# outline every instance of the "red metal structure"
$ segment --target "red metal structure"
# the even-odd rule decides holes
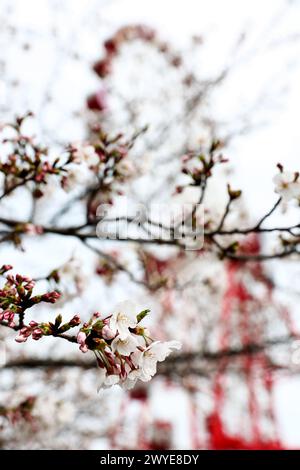
[[[214,380],[213,390],[214,398],[214,410],[207,419],[207,428],[209,436],[209,449],[267,449],[278,450],[283,448],[277,433],[272,395],[274,384],[274,374],[267,353],[263,351],[255,355],[246,354],[238,358],[240,372],[247,388],[247,405],[244,418],[248,423],[249,435],[245,437],[237,432],[233,435],[227,431],[222,412],[226,396],[224,385],[231,359],[222,359],[217,373]],[[292,324],[289,314],[285,308],[274,304],[272,293],[273,288],[272,283],[264,272],[263,266],[258,262],[243,264],[236,261],[227,262],[227,285],[221,308],[220,329],[220,349],[230,349],[233,337],[237,339],[240,346],[247,348],[251,344],[263,344],[266,338],[266,329],[269,325],[266,317],[266,307],[273,305],[279,320],[288,333],[295,334],[295,330]],[[246,254],[260,254],[260,244],[258,236],[251,236],[240,249]],[[251,292],[247,284],[247,279],[260,284],[264,292],[262,298],[256,298]],[[269,430],[267,437],[263,431],[261,425],[262,419],[268,420]],[[264,394],[266,398],[263,407],[260,402],[259,395]],[[276,321],[276,318],[270,318],[269,322]],[[231,327],[235,322],[235,328]]]

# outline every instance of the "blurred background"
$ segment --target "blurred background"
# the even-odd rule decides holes
[[[126,195],[132,203],[169,202],[179,181],[180,158],[186,151],[217,138],[224,141],[224,155],[230,159],[229,168],[218,171],[208,192],[207,208],[212,218],[220,216],[224,208],[227,182],[243,190],[243,200],[231,221],[234,225],[254,222],[270,209],[276,200],[272,181],[278,161],[293,172],[299,169],[300,49],[300,1],[282,0],[249,1],[227,0],[89,0],[26,0],[2,0],[0,10],[0,119],[3,123],[30,110],[36,114],[30,131],[57,153],[69,143],[88,139],[96,122],[112,133],[124,132],[130,135],[148,126],[131,152],[136,178],[126,184]],[[80,355],[72,347],[49,340],[47,344],[14,344],[13,335],[0,331],[6,346],[7,363],[0,371],[0,404],[12,406],[34,396],[33,421],[1,422],[0,444],[4,448],[81,448],[88,449],[127,448],[296,448],[300,446],[298,397],[300,382],[292,357],[298,346],[295,342],[275,346],[256,357],[204,359],[207,351],[218,352],[226,344],[228,348],[243,344],[244,327],[252,338],[261,333],[262,342],[288,336],[293,328],[300,328],[298,307],[300,291],[300,270],[298,261],[271,261],[261,266],[231,266],[210,255],[199,258],[190,253],[183,261],[175,251],[158,248],[124,247],[112,242],[104,247],[110,255],[117,256],[140,278],[159,279],[157,290],[148,290],[127,277],[126,272],[116,272],[75,240],[60,240],[53,235],[44,240],[32,238],[24,242],[24,253],[11,245],[0,244],[0,262],[14,265],[16,271],[38,278],[60,266],[66,278],[63,290],[65,301],[53,309],[53,317],[58,313],[79,313],[87,318],[96,310],[107,312],[117,302],[129,297],[153,312],[149,325],[163,339],[180,339],[186,352],[200,352],[201,361],[195,364],[187,361],[183,368],[170,362],[149,385],[128,393],[116,388],[97,395],[97,370],[88,361],[84,366],[76,364]],[[36,222],[51,221],[72,197],[50,189],[38,204]],[[22,220],[30,204],[21,192],[0,204],[1,215],[13,214]],[[298,209],[285,207],[272,216],[271,224],[299,223]],[[108,61],[111,45],[103,42],[113,37],[120,49],[113,63]],[[77,221],[83,208],[74,206],[60,222]],[[265,247],[266,240],[249,240],[248,251]],[[179,281],[180,289],[159,283],[164,276]],[[43,367],[25,367],[36,358],[45,363]],[[181,201],[193,200],[194,194],[174,196]],[[65,368],[59,362],[66,357],[75,363]],[[115,210],[122,210],[122,198],[116,197]],[[240,317],[249,317],[247,326],[240,326]],[[16,360],[25,362],[21,367],[9,367]]]

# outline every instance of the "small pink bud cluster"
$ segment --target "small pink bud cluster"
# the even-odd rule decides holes
[[[95,180],[95,176],[102,181],[101,191],[95,193],[94,197],[89,203],[89,214],[94,216],[100,203],[112,203],[111,195],[113,191],[118,194],[122,194],[120,187],[115,187],[132,177],[136,172],[135,166],[128,158],[128,153],[138,136],[134,135],[130,140],[125,140],[123,134],[119,134],[111,136],[104,132],[100,125],[95,125],[92,129],[94,135],[90,142],[81,143],[70,145],[67,150],[69,153],[69,164],[64,173],[61,180],[61,185],[65,191],[69,191],[79,186],[88,184]],[[80,164],[81,169],[77,168]]]
[[[50,176],[56,176],[61,180],[71,162],[71,158],[58,158],[51,162],[48,156],[48,149],[37,144],[32,137],[22,135],[22,124],[31,115],[28,114],[18,119],[12,124],[7,124],[6,127],[10,128],[13,132],[12,137],[2,139],[1,144],[8,146],[10,152],[5,160],[0,162],[0,172],[4,177],[4,186],[9,193],[15,187],[21,186],[24,181],[24,186],[29,181],[34,181],[33,197],[38,198],[44,195],[42,188],[48,183]],[[35,234],[39,234],[40,228],[31,226],[33,224],[27,224],[29,233],[35,232]]]
[[[31,278],[17,274],[15,276],[11,274],[6,274],[12,267],[8,265],[4,265],[0,270],[0,274],[5,278],[4,284],[0,290],[0,321],[6,321],[8,326],[12,328],[16,327],[15,320],[15,315],[24,315],[25,311],[33,306],[42,302],[51,303],[55,303],[61,295],[58,292],[54,291],[42,295],[32,296],[32,291],[35,286],[35,282]]]
[[[15,341],[19,343],[26,342],[29,337],[31,336],[34,340],[38,340],[43,336],[43,332],[38,323],[34,321],[30,321],[29,326],[22,327],[18,335],[15,339]]]
[[[210,177],[212,176],[212,171],[216,164],[225,163],[229,161],[220,153],[223,143],[219,141],[213,141],[208,149],[203,149],[203,151],[197,152],[192,151],[188,153],[182,157],[182,173],[188,176],[192,179],[190,186],[199,186]],[[179,186],[175,189],[177,193],[181,193],[185,186]]]
[[[53,291],[42,295],[41,297],[41,301],[43,302],[50,303],[54,304],[61,296],[61,294],[60,293],[56,291]]]
[[[29,235],[39,235],[43,234],[43,227],[38,225],[35,225],[31,223],[26,223],[28,224],[24,224],[23,229],[24,227],[24,233],[28,234]]]
[[[18,274],[14,276],[9,273],[6,277],[6,281],[4,285],[0,290],[0,321],[7,321],[9,327],[14,328],[15,324],[14,318],[16,313],[17,314],[23,313],[26,303],[30,298],[34,284],[33,280],[27,277]],[[1,269],[2,275],[11,269],[12,267],[8,265],[4,265]]]
[[[75,315],[69,322],[62,324],[62,316],[58,315],[56,318],[54,323],[51,322],[38,324],[38,323],[34,321],[30,321],[29,325],[24,327],[20,330],[18,335],[15,340],[20,343],[25,342],[30,337],[35,340],[39,340],[43,336],[58,336],[75,327],[80,325],[81,321],[79,315]]]
[[[113,135],[107,134],[99,125],[95,125],[92,130],[93,134],[92,143],[83,145],[74,145],[68,148],[74,162],[65,173],[62,179],[62,187],[67,191],[93,180],[95,176],[102,181],[101,190],[95,192],[88,205],[88,215],[91,220],[95,218],[99,205],[104,204],[113,204],[112,194],[122,195],[122,185],[136,174],[136,168],[129,159],[128,154],[138,136],[134,136],[128,140],[124,139],[123,134]],[[79,163],[85,171],[79,171],[77,167]]]
[[[14,328],[16,325],[14,319],[14,317],[15,313],[9,310],[5,310],[0,313],[0,321],[4,321],[3,320],[7,321],[9,327]]]
[[[11,265],[9,265],[5,264],[7,265],[2,265],[2,267],[0,269],[0,275],[3,275],[4,274],[13,268]]]
[[[79,316],[80,315],[74,315],[72,319],[69,321],[69,325],[72,327],[78,326],[81,322],[81,320]]]

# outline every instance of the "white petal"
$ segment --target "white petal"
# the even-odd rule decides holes
[[[178,341],[170,341],[168,342],[155,342],[150,345],[149,349],[156,357],[159,362],[164,361],[169,354],[175,349],[177,350],[181,348],[181,343]]]
[[[117,330],[119,333],[119,338],[123,340],[124,340],[131,334],[128,328],[127,324],[125,324],[122,322],[118,322],[117,325]]]
[[[103,389],[104,382],[106,378],[106,369],[102,368],[101,368],[98,373],[98,385],[97,390],[98,394],[102,387]]]
[[[157,370],[157,361],[155,358],[151,357],[145,357],[145,361],[144,359],[142,370],[143,368],[143,373],[147,376],[152,376],[156,374]]]
[[[126,336],[123,340],[120,336],[118,336],[112,341],[111,347],[113,352],[117,351],[118,352],[122,355],[128,356],[132,353],[136,351],[138,344],[135,338],[132,335],[128,335],[130,336]]]
[[[110,387],[117,384],[117,382],[118,384],[120,379],[118,375],[112,374],[114,375],[108,375],[104,382],[106,387]]]

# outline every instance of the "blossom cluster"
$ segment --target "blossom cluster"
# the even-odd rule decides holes
[[[182,168],[181,170],[183,174],[188,176],[190,181],[189,186],[201,186],[208,178],[212,176],[212,171],[216,164],[225,163],[229,162],[223,155],[221,151],[223,144],[221,141],[213,141],[208,149],[202,149],[199,151],[191,151],[182,157]],[[176,189],[177,193],[181,193],[186,186],[178,186]]]
[[[139,311],[134,303],[130,301],[124,301],[118,304],[108,316],[104,317],[96,311],[88,322],[82,323],[79,315],[74,315],[68,322],[63,323],[60,313],[53,321],[38,323],[34,319],[25,324],[25,311],[40,302],[55,303],[61,295],[55,291],[40,295],[33,296],[32,292],[36,282],[26,276],[6,274],[13,268],[9,265],[4,265],[0,270],[0,274],[5,280],[4,284],[0,291],[0,322],[4,325],[16,329],[18,334],[15,340],[19,343],[25,343],[30,337],[34,340],[38,340],[45,336],[59,337],[79,344],[80,350],[84,353],[91,351],[95,354],[100,371],[100,388],[106,388],[118,384],[127,389],[132,389],[138,380],[145,382],[150,381],[157,371],[157,363],[165,360],[168,355],[174,350],[180,350],[181,344],[177,341],[160,342],[152,339],[148,330],[139,323],[150,313],[148,309]],[[79,332],[73,336],[64,334],[75,327],[79,327]],[[15,323],[15,314],[19,315],[19,322]]]
[[[43,336],[59,336],[63,334],[70,329],[78,326],[81,322],[79,315],[74,315],[72,319],[69,322],[62,324],[62,316],[58,315],[56,318],[54,323],[50,322],[46,323],[38,323],[35,321],[30,321],[29,324],[21,328],[18,335],[15,340],[19,343],[26,342],[29,337],[35,340],[39,340]]]
[[[0,321],[6,321],[9,327],[13,328],[16,326],[15,319],[15,315],[23,315],[27,309],[42,302],[49,303],[55,303],[60,296],[60,294],[55,291],[40,295],[33,296],[32,293],[35,283],[31,278],[18,274],[14,275],[6,273],[12,269],[12,266],[4,265],[0,270],[0,274],[5,277],[5,281],[0,290]]]
[[[44,195],[43,187],[48,183],[50,177],[54,176],[61,179],[68,170],[68,167],[72,160],[72,155],[67,155],[67,158],[56,158],[50,159],[48,147],[38,145],[33,137],[26,135],[23,128],[28,118],[32,117],[32,113],[29,113],[16,119],[14,123],[4,125],[2,129],[4,134],[1,140],[2,146],[2,157],[0,163],[0,172],[3,176],[3,186],[4,190],[3,194],[10,194],[16,187],[32,182],[32,194],[36,199]]]
[[[103,131],[98,125],[93,127],[93,135],[90,142],[75,143],[66,148],[70,155],[68,168],[62,179],[62,186],[66,191],[70,191],[79,186],[90,184],[93,187],[98,187],[102,189],[99,192],[95,191],[95,196],[90,205],[90,213],[96,214],[96,209],[100,203],[112,204],[111,193],[114,188],[120,194],[121,192],[117,185],[131,178],[135,173],[135,167],[132,161],[128,158],[128,153],[134,142],[136,136],[125,141],[122,134],[112,136]]]
[[[34,138],[26,135],[24,128],[28,118],[33,115],[29,113],[24,116],[16,119],[15,123],[3,125],[4,134],[1,139],[2,147],[2,153],[0,161],[0,173],[3,177],[1,182],[3,188],[1,197],[8,196],[16,189],[25,185],[31,190],[33,198],[41,198],[45,193],[45,188],[54,178],[66,192],[88,185],[92,187],[100,188],[99,192],[95,191],[95,197],[91,202],[91,212],[96,213],[96,209],[100,203],[112,203],[111,193],[113,188],[117,193],[121,193],[119,185],[130,179],[136,172],[135,166],[127,155],[138,134],[126,140],[122,134],[109,135],[98,125],[93,127],[91,141],[73,143],[65,148],[60,156],[52,155],[47,147],[43,147],[37,144]],[[20,243],[18,233],[41,234],[42,228],[25,222],[14,229],[15,245]]]
[[[278,166],[279,170],[280,170],[278,174],[274,176],[273,181],[275,185],[275,192],[280,195],[280,196],[284,202],[287,202],[294,199],[300,203],[300,185],[299,172],[295,172],[285,171],[284,170],[283,166],[279,164]]]
[[[155,374],[157,370],[157,363],[165,360],[168,355],[173,351],[181,348],[181,344],[177,341],[161,342],[152,340],[147,329],[140,326],[140,322],[147,315],[148,309],[139,313],[134,303],[128,301],[124,301],[117,305],[111,314],[102,320],[99,313],[95,314],[92,318],[89,323],[84,324],[77,336],[77,341],[82,352],[93,350],[96,356],[98,365],[100,369],[99,388],[107,388],[117,384],[121,385],[124,389],[129,389],[133,388],[138,380],[145,382],[149,381]]]

